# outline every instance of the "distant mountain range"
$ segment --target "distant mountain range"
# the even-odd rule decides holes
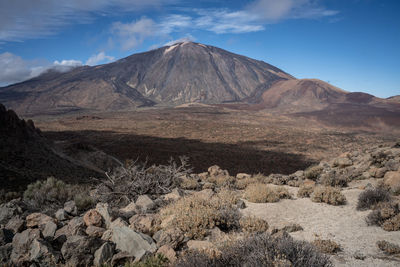
[[[391,111],[400,109],[395,99],[381,99],[365,93],[349,93],[320,80],[310,79],[297,79],[285,72],[267,63],[232,53],[216,47],[190,42],[184,42],[141,53],[132,55],[112,63],[92,67],[88,66],[79,67],[64,73],[50,71],[30,80],[5,87],[0,88],[0,102],[19,113],[25,115],[64,113],[74,111],[110,111],[131,110],[139,107],[158,106],[176,106],[188,103],[219,104],[233,103],[246,104],[258,109],[271,109],[285,113],[308,112],[319,111],[345,105],[351,105],[377,108]]]

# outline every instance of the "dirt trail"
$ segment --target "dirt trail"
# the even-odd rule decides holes
[[[333,206],[325,204],[311,202],[310,198],[296,198],[298,188],[291,187],[287,187],[294,197],[290,200],[285,199],[277,203],[266,203],[259,204],[246,202],[247,208],[243,210],[243,214],[256,216],[268,221],[271,227],[281,227],[288,223],[298,223],[305,229],[302,231],[291,233],[294,238],[301,240],[311,241],[315,240],[318,236],[322,239],[330,239],[340,244],[343,250],[335,256],[332,256],[332,260],[335,266],[400,266],[400,258],[390,257],[386,256],[377,248],[376,243],[379,240],[385,240],[400,245],[400,231],[394,232],[388,232],[378,227],[366,225],[365,218],[371,211],[357,211],[356,208],[358,197],[363,190],[358,189],[358,187],[369,182],[373,183],[377,181],[367,180],[355,182],[349,187],[344,189],[342,193],[346,196],[347,204],[343,206]],[[353,256],[357,253],[361,254],[367,257],[363,260],[358,260]]]

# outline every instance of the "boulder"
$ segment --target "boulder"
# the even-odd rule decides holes
[[[54,216],[58,221],[63,221],[67,220],[71,218],[64,209],[61,209],[57,210]]]
[[[157,254],[161,254],[167,258],[172,265],[176,262],[177,258],[176,256],[176,252],[170,246],[166,245],[163,245],[165,246],[161,246],[157,251]]]
[[[343,168],[353,165],[353,164],[352,160],[346,157],[339,157],[334,160],[334,162],[333,166],[336,167],[336,166],[340,168]]]
[[[102,240],[106,241],[110,241],[112,236],[112,230],[106,230],[101,237]]]
[[[251,175],[250,174],[242,173],[237,173],[236,178],[238,179],[242,179],[251,178]]]
[[[138,208],[134,202],[132,202],[125,207],[120,209],[119,212],[120,215],[126,218],[129,218],[134,215],[138,213]]]
[[[112,221],[111,211],[108,204],[106,203],[97,203],[96,208],[96,209],[101,215],[103,219],[107,229],[108,228],[109,228]]]
[[[116,244],[116,248],[122,252],[126,252],[135,257],[135,260],[140,260],[147,252],[154,253],[156,250],[156,245],[149,236],[139,233],[135,232],[135,231],[128,227],[115,227],[111,229],[112,231],[111,241]]]
[[[73,216],[77,216],[78,215],[78,211],[77,207],[75,203],[75,201],[69,201],[64,204],[64,208],[65,212],[66,212],[71,215]]]
[[[57,225],[54,222],[50,221],[43,226],[42,234],[44,238],[53,238],[57,229]]]
[[[119,217],[120,218],[118,218],[113,221],[112,222],[110,226],[110,228],[117,227],[129,226],[128,225],[128,223],[126,221]]]
[[[5,228],[11,230],[14,234],[20,232],[24,227],[25,221],[18,215],[13,217],[12,217],[5,226]]]
[[[390,172],[386,172],[383,182],[389,189],[390,187],[390,191],[396,194],[400,193],[400,172],[398,171],[388,171]]]
[[[179,199],[184,195],[182,190],[178,188],[174,188],[171,192],[163,196],[164,200],[169,201],[175,201]]]
[[[41,263],[39,264],[42,266],[54,266],[60,261],[61,257],[60,253],[55,252],[47,242],[43,240],[34,239],[30,247],[29,254],[29,258],[31,262]]]
[[[9,243],[2,246],[0,246],[0,265],[1,267],[3,263],[6,263],[10,261],[12,250],[12,245],[13,244]],[[3,265],[6,266],[8,265]]]
[[[86,232],[86,233],[88,236],[101,238],[104,233],[106,230],[106,229],[92,225],[91,225],[87,227]]]
[[[213,166],[212,166],[208,168],[208,172],[210,176],[229,176],[229,174],[227,170],[222,170],[219,166],[215,165]]]
[[[112,258],[114,254],[115,249],[115,245],[111,243],[107,242],[100,247],[100,248],[95,251],[94,255],[94,259],[93,264],[96,266],[103,266],[103,265],[111,263]]]
[[[129,221],[130,225],[130,228],[134,229],[135,231],[140,232],[147,234],[152,235],[158,230],[156,226],[158,224],[157,221],[157,215],[153,214],[139,214],[131,217]]]
[[[75,235],[67,238],[66,242],[62,245],[61,252],[65,261],[67,265],[74,266],[91,266],[93,262],[94,257],[93,255],[98,248],[102,245],[100,240],[95,238],[84,236]]]
[[[94,226],[101,227],[102,225],[102,216],[97,210],[93,209],[92,209],[90,210],[89,210],[84,214],[83,219],[87,227],[88,226],[92,225]]]
[[[5,224],[13,217],[22,213],[22,209],[19,205],[18,206],[19,202],[18,200],[12,200],[12,201],[0,205],[0,224]]]
[[[36,228],[37,229],[27,229],[21,233],[17,233],[14,237],[12,243],[12,247],[13,247],[11,255],[11,260],[13,264],[17,265],[21,265],[25,264],[30,261],[29,251],[32,243],[35,239],[40,239],[40,230]]]
[[[38,227],[42,229],[46,223],[47,224],[49,222],[53,222],[54,224],[54,219],[51,217],[47,215],[40,213],[32,213],[26,217],[26,226],[30,228]]]
[[[151,210],[153,210],[156,206],[153,200],[147,195],[140,195],[136,201],[135,203],[137,207],[141,207],[139,208],[144,212]]]
[[[176,249],[179,245],[183,243],[184,239],[184,234],[181,230],[174,228],[167,228],[169,229],[161,230],[159,231],[154,234],[153,237],[156,241],[158,246],[160,247],[164,245],[169,245],[171,248]]]
[[[54,239],[64,236],[65,237],[60,240],[64,239],[64,241],[65,241],[67,237],[75,235],[83,235],[84,233],[84,225],[85,225],[82,217],[75,217],[69,221],[68,224],[57,230],[55,234]]]

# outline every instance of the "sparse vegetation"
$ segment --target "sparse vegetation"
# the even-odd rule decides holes
[[[374,225],[381,226],[384,230],[389,231],[396,231],[400,230],[400,212],[398,204],[387,202],[378,203],[373,211],[367,216],[366,220],[368,225]]]
[[[336,243],[336,242],[329,239],[319,239],[319,238],[315,240],[312,243],[317,249],[324,253],[329,254],[334,254],[340,251],[341,249],[340,245]]]
[[[157,255],[153,255],[145,257],[144,259],[138,262],[126,262],[124,265],[124,267],[167,267],[169,262],[167,258],[161,254],[155,254]]]
[[[312,193],[311,200],[314,202],[321,202],[333,205],[342,205],[346,203],[346,199],[344,195],[341,193],[339,189],[333,187],[329,187],[319,186],[314,189],[313,195]]]
[[[389,202],[391,198],[389,192],[381,188],[373,188],[375,189],[370,189],[366,190],[360,194],[358,199],[357,210],[364,210],[372,208],[376,205],[381,202]]]
[[[4,203],[16,198],[21,197],[21,194],[17,192],[7,192],[6,190],[2,189],[0,189],[0,204]]]
[[[49,177],[47,180],[39,181],[29,185],[28,186],[23,195],[24,200],[31,208],[36,209],[44,209],[51,210],[63,206],[65,202],[70,200],[74,200],[78,201],[79,208],[83,210],[90,207],[93,202],[84,186],[72,185],[64,183],[64,182],[53,177]]]
[[[201,267],[206,266],[215,266],[219,267],[226,266],[319,266],[323,267],[332,266],[328,257],[319,252],[310,244],[306,242],[292,240],[291,236],[285,235],[281,237],[272,237],[267,233],[253,235],[245,239],[238,241],[231,245],[223,247],[220,254],[212,257],[203,252],[195,251],[191,251],[178,260],[176,266],[181,267],[197,266]]]
[[[400,246],[397,245],[386,241],[385,240],[381,240],[376,242],[377,247],[386,254],[391,255],[396,254],[400,254]]]
[[[108,179],[103,181],[98,187],[98,192],[100,195],[102,201],[112,203],[116,205],[123,204],[127,204],[134,200],[138,195],[147,194],[160,194],[169,193],[174,188],[180,185],[181,181],[192,171],[188,166],[188,157],[180,157],[180,164],[177,163],[171,158],[168,165],[153,165],[148,167],[146,163],[140,164],[136,162],[129,163],[125,166],[121,166],[117,168],[111,173],[106,173]]]
[[[239,228],[239,221],[241,216],[237,208],[232,204],[232,198],[225,198],[218,195],[214,196],[210,199],[205,199],[195,195],[185,197],[163,208],[160,213],[162,218],[166,219],[172,216],[173,218],[168,226],[171,226],[177,228],[184,232],[186,237],[190,238],[199,239],[203,238],[206,234],[208,230],[217,226],[222,230],[227,231]]]
[[[306,198],[310,197],[314,190],[314,186],[312,185],[301,185],[299,188],[297,195],[298,197],[302,198]]]
[[[259,203],[273,202],[277,202],[281,199],[286,198],[290,198],[290,195],[287,189],[281,186],[277,186],[275,187],[268,185],[259,183],[255,183],[247,186],[244,197],[250,202]]]
[[[323,170],[324,169],[320,166],[312,166],[308,168],[307,168],[304,173],[305,178],[308,179],[316,181],[322,172]]]
[[[261,232],[265,232],[268,230],[269,226],[267,222],[266,221],[256,217],[252,216],[245,216],[247,217],[242,217],[239,222],[242,230],[249,233]]]
[[[332,172],[331,172],[321,175],[318,181],[321,185],[335,187],[345,187],[348,185],[348,181],[346,177],[334,171]]]

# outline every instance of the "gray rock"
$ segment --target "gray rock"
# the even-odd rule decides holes
[[[60,261],[61,255],[53,250],[50,245],[43,240],[34,239],[31,245],[29,252],[29,257],[30,261],[40,263],[41,266],[54,266]]]
[[[88,236],[101,238],[104,233],[107,230],[105,229],[104,228],[91,225],[87,227],[86,232],[86,233]]]
[[[17,216],[12,217],[8,222],[5,227],[7,229],[11,230],[14,234],[19,232],[23,229],[25,222],[21,217],[17,215]]]
[[[246,205],[244,201],[240,199],[239,199],[236,204],[236,205],[239,209],[243,209],[246,208]]]
[[[67,238],[66,242],[62,245],[61,252],[65,261],[67,265],[76,266],[91,266],[93,261],[93,255],[96,250],[101,246],[101,242],[97,239],[85,236],[74,235]]]
[[[103,264],[111,263],[112,258],[114,254],[115,249],[115,245],[111,243],[107,242],[106,241],[94,254],[94,259],[93,264],[96,266],[100,266]]]
[[[178,188],[174,188],[171,192],[163,196],[164,200],[170,200],[175,201],[179,199],[184,195],[182,190]]]
[[[73,216],[77,216],[78,214],[78,210],[76,206],[75,201],[69,201],[64,204],[64,210],[69,214]]]
[[[32,242],[36,239],[40,239],[40,230],[38,229],[27,229],[21,233],[17,233],[14,237],[12,242],[13,250],[12,248],[11,259],[12,263],[16,265],[21,265],[26,263],[30,261],[29,252]]]
[[[138,210],[136,204],[133,202],[132,202],[125,207],[120,209],[119,212],[120,215],[126,218],[129,218],[136,214],[137,214]]]
[[[18,205],[19,201],[17,200],[12,200],[12,201],[0,205],[0,224],[5,224],[14,216],[22,213],[22,210],[20,206]]]
[[[149,236],[142,234],[136,232],[128,227],[116,227],[111,229],[112,233],[111,241],[116,244],[116,248],[123,252],[126,252],[133,256],[138,260],[140,259],[148,252],[154,253],[157,249],[155,244],[153,240]]]
[[[12,250],[12,244],[10,243],[7,244],[2,246],[0,246],[0,267],[2,263],[6,263],[10,261]]]
[[[70,236],[77,235],[84,235],[85,231],[84,230],[84,225],[85,225],[82,217],[74,217],[73,219],[68,222],[68,224],[57,230],[54,236],[54,239],[56,239],[62,236],[65,236],[65,239]]]
[[[51,217],[47,215],[40,213],[32,213],[26,217],[26,226],[31,228],[36,227],[43,229],[45,225],[49,222],[54,222],[54,219]]]
[[[56,211],[55,215],[54,215],[57,220],[60,221],[64,221],[69,219],[70,217],[64,209],[60,209]]]
[[[136,203],[135,201],[136,206],[140,207],[141,210],[145,212],[151,210],[155,208],[156,206],[153,200],[147,195],[140,195],[136,201]]]
[[[99,203],[96,205],[96,209],[101,215],[107,228],[109,228],[113,219],[111,215],[111,211],[108,204],[106,203]]]
[[[43,230],[42,229],[42,234],[44,238],[53,238],[57,229],[57,225],[54,222],[50,221],[45,224]]]

